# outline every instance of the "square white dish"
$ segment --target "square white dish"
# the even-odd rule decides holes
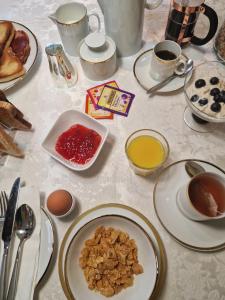
[[[90,168],[97,158],[103,146],[108,135],[108,129],[103,125],[94,119],[88,116],[88,115],[76,110],[70,110],[64,112],[60,115],[44,140],[42,146],[53,158],[57,160],[64,165],[69,168],[76,171],[82,171]],[[59,136],[68,129],[75,124],[79,124],[96,131],[102,138],[99,146],[96,152],[92,158],[85,164],[78,164],[65,159],[58,153],[55,149],[56,142]]]

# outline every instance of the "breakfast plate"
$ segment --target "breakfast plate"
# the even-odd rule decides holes
[[[82,171],[87,169],[92,166],[99,154],[106,140],[108,133],[108,129],[103,125],[101,123],[90,117],[88,115],[76,110],[70,110],[62,113],[57,120],[53,126],[45,139],[42,144],[42,146],[48,154],[49,154],[55,159],[67,167],[73,170],[78,171]],[[58,137],[74,125],[80,125],[95,131],[102,138],[94,154],[89,161],[83,164],[79,164],[65,158],[57,152],[55,148]]]
[[[185,165],[186,161],[190,161],[190,159],[175,162],[164,169],[159,176],[156,182],[153,193],[154,206],[157,217],[167,232],[178,242],[184,246],[193,250],[206,252],[215,251],[225,248],[225,237],[224,233],[225,229],[225,218],[223,219],[213,220],[201,222],[192,221],[183,215],[177,205],[177,201],[176,201],[178,190],[186,183],[190,180],[190,178],[185,169]],[[208,172],[212,172],[225,177],[225,172],[214,164],[201,160],[194,159],[193,161],[197,162],[200,165]]]
[[[36,280],[36,284],[37,284],[41,281],[44,276],[46,271],[47,271],[49,265],[53,254],[54,248],[54,231],[52,222],[50,217],[44,209],[42,207],[41,214],[41,219],[42,217],[41,224],[41,234],[40,249],[39,262]]]
[[[133,208],[119,204],[110,203],[110,204],[101,205],[87,211],[81,215],[71,224],[64,237],[60,248],[58,264],[58,270],[61,284],[67,299],[106,299],[98,293],[89,290],[84,277],[82,269],[78,266],[76,261],[84,242],[95,230],[99,225],[112,226],[123,231],[127,231],[131,238],[134,238],[137,243],[139,263],[143,265],[144,273],[135,277],[133,286],[123,290],[118,294],[113,296],[116,300],[123,299],[136,299],[140,297],[143,299],[154,299],[161,289],[165,278],[166,264],[165,250],[160,237],[157,231],[147,218]],[[74,267],[72,266],[71,259],[73,259]],[[145,285],[147,281],[150,285]],[[76,276],[76,281],[73,277]]]
[[[16,78],[16,79],[1,83],[0,84],[0,90],[5,91],[19,83],[22,80],[27,77],[27,76],[30,72],[30,71],[33,67],[36,61],[38,52],[38,43],[36,38],[32,31],[22,24],[17,22],[11,21],[13,25],[16,30],[22,30],[28,35],[29,39],[30,49],[30,53],[25,64],[24,65],[25,70],[26,70],[25,74],[20,77]],[[0,20],[0,22],[3,21],[7,21],[5,20]]]
[[[135,77],[140,86],[146,90],[146,91],[150,89],[152,87],[159,83],[159,82],[154,80],[150,75],[150,66],[152,57],[153,49],[153,48],[144,52],[137,57],[134,63],[133,70],[134,77]],[[177,77],[171,81],[160,89],[157,93],[166,93],[178,90],[184,86],[185,78],[183,77]],[[191,78],[191,71],[187,76],[188,80]]]

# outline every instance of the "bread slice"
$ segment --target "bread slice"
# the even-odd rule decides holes
[[[25,70],[21,62],[20,61],[13,52],[11,48],[9,47],[10,48],[5,48],[1,57],[0,58],[0,82],[6,82],[12,80],[21,76],[25,73]]]
[[[12,137],[9,135],[0,127],[0,152],[6,153],[11,155],[13,156],[20,157],[24,157],[23,151],[19,149],[19,148],[13,141]]]
[[[9,47],[13,39],[15,32],[14,26],[13,26],[12,22],[8,21],[2,21],[4,22],[0,22],[0,54],[4,49],[5,48]]]
[[[23,113],[17,109],[14,105],[9,102],[3,100],[2,102],[0,98],[0,122],[4,124],[6,126],[10,128],[21,130],[27,130],[31,129],[32,125],[27,121],[23,118]]]

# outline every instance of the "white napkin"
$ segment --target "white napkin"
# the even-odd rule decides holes
[[[33,233],[30,238],[25,241],[23,248],[18,282],[16,295],[15,300],[28,300],[33,299],[33,295],[36,283],[36,279],[38,267],[39,258],[40,236],[41,222],[40,199],[39,191],[34,187],[26,186],[21,188],[20,189],[19,196],[17,204],[17,207],[25,203],[29,205],[33,209],[35,216],[36,225]],[[18,175],[14,172],[10,172],[7,170],[1,169],[0,174],[0,190],[5,190],[9,195],[11,187],[14,181]],[[11,275],[19,242],[19,238],[15,237],[14,242],[11,242],[11,251],[10,255],[11,261],[9,283],[10,281]],[[1,240],[0,263],[2,259],[3,244]],[[23,180],[22,176],[20,180]]]

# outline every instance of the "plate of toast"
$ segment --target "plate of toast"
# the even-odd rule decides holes
[[[38,51],[38,45],[37,40],[35,36],[28,28],[21,24],[13,21],[0,20],[0,90],[5,91],[14,86],[23,79],[25,78],[33,66],[36,60]]]

